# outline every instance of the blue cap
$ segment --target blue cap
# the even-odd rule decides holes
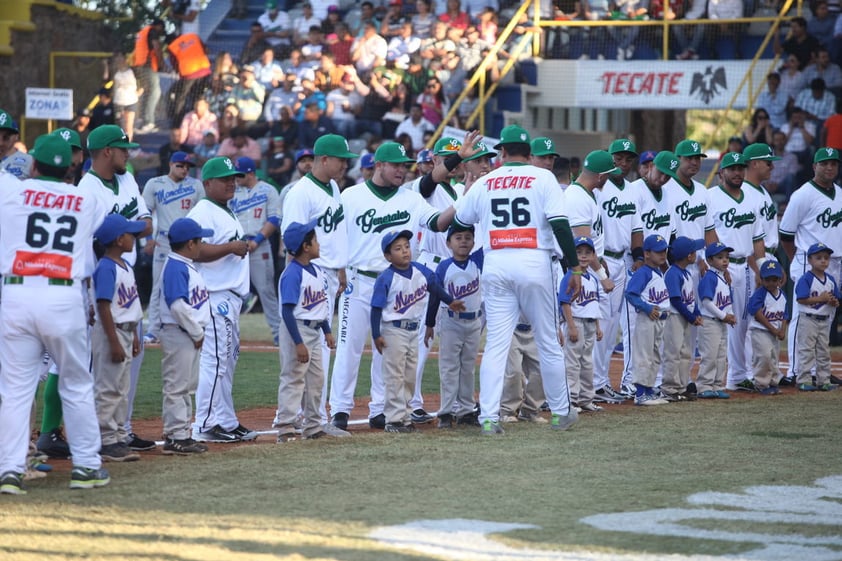
[[[410,241],[413,237],[413,233],[408,230],[401,230],[399,231],[395,231],[387,232],[383,237],[381,243],[381,249],[384,254],[388,251],[391,245],[396,239],[401,238],[405,238]]]
[[[310,149],[301,149],[295,152],[295,163],[298,163],[299,160],[305,157],[314,157],[314,152]]]
[[[769,259],[765,262],[764,262],[760,270],[760,274],[761,278],[769,278],[774,277],[779,278],[783,278],[782,268],[779,262],[773,259]]]
[[[658,252],[665,251],[669,246],[666,240],[661,236],[657,234],[652,234],[645,239],[643,246],[644,251],[653,251]]]
[[[433,154],[432,150],[426,149],[422,149],[424,150],[419,151],[416,158],[416,163],[429,163],[433,161]]]
[[[705,248],[704,239],[692,239],[684,236],[680,236],[675,239],[671,245],[673,258],[675,260],[680,260],[684,259],[692,253]]]
[[[360,159],[360,169],[370,169],[375,167],[374,155],[370,153],[365,153],[367,154],[362,155]]]
[[[446,239],[449,240],[453,234],[460,232],[470,232],[475,233],[475,227],[472,225],[467,226],[463,226],[459,224],[454,221],[448,229],[446,235]]]
[[[197,165],[191,161],[190,156],[188,153],[181,151],[177,151],[172,154],[170,159],[170,163],[184,163],[194,168]]]
[[[648,150],[641,153],[639,157],[639,163],[642,164],[652,162],[656,158],[657,152],[650,150]]]
[[[706,247],[705,254],[706,258],[709,258],[715,256],[724,251],[733,252],[733,248],[729,247],[724,244],[720,242],[713,242]]]
[[[575,241],[575,247],[577,248],[582,245],[588,245],[591,249],[595,249],[594,242],[590,237],[584,236],[580,236],[575,238],[574,243]]]
[[[85,173],[89,171],[91,169],[92,165],[92,160],[89,156],[89,158],[86,158],[82,165],[82,172]]]
[[[188,218],[177,218],[171,225],[168,231],[168,235],[170,243],[181,243],[200,238],[206,238],[212,236],[214,232],[212,229],[203,229],[195,220]]]
[[[146,221],[130,221],[120,214],[108,214],[103,222],[95,232],[94,237],[99,240],[102,244],[107,245],[111,244],[122,235],[126,233],[139,234],[145,230],[147,226]]]
[[[809,247],[807,254],[809,256],[822,252],[826,252],[832,255],[833,251],[824,244],[820,242],[813,244]]]
[[[315,229],[319,219],[315,219],[305,224],[294,222],[290,223],[283,234],[283,241],[288,251],[294,254],[298,252],[302,245],[307,234]]]
[[[251,158],[243,156],[238,158],[235,165],[237,171],[243,174],[254,172],[256,168],[255,162]]]

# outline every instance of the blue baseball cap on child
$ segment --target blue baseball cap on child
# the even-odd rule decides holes
[[[195,220],[188,218],[179,218],[172,223],[168,231],[168,237],[171,243],[181,243],[200,238],[206,238],[212,236],[214,232],[212,229],[203,229]]]
[[[447,231],[446,238],[449,241],[452,235],[458,232],[464,232],[468,231],[474,233],[475,233],[475,227],[472,225],[467,226],[463,226],[455,222],[453,222],[449,227]]]
[[[291,222],[283,234],[283,241],[288,251],[294,254],[300,249],[307,234],[315,229],[319,219],[314,219],[305,224],[295,222]]]
[[[666,240],[661,236],[657,234],[653,234],[644,239],[643,250],[646,251],[653,251],[658,252],[665,251],[669,246]]]
[[[365,153],[367,154],[362,155],[360,159],[360,169],[370,169],[375,167],[374,155],[370,153]]]
[[[426,149],[422,149],[424,150],[419,151],[416,158],[416,163],[428,163],[433,161],[433,154],[432,150]]]
[[[139,234],[145,230],[147,226],[146,221],[130,221],[120,214],[108,214],[100,227],[95,232],[94,237],[102,243],[106,245],[110,244],[126,233]]]
[[[408,230],[401,230],[399,231],[394,231],[386,233],[383,237],[381,243],[381,248],[383,253],[386,253],[389,249],[393,242],[399,238],[405,238],[410,241],[413,237],[413,233]]]
[[[820,242],[813,244],[809,247],[807,254],[809,257],[817,253],[824,252],[831,254],[834,252],[824,244]]]
[[[705,253],[706,259],[718,255],[724,251],[733,252],[733,248],[729,247],[724,244],[720,242],[713,242],[706,247]]]
[[[700,239],[695,240],[684,236],[680,236],[675,239],[671,245],[673,257],[674,260],[680,260],[685,258],[692,253],[701,249],[704,248],[704,240]]]
[[[305,157],[314,157],[314,152],[310,149],[299,149],[295,154],[295,163],[298,163],[298,161]]]
[[[783,278],[782,268],[779,262],[773,259],[770,259],[764,262],[760,270],[760,274],[761,278]]]
[[[256,168],[255,162],[251,158],[243,156],[238,158],[235,165],[237,171],[244,174],[255,172]]]
[[[648,163],[654,161],[657,154],[657,152],[650,150],[648,150],[641,153],[639,157],[639,163],[642,164]]]
[[[584,236],[576,237],[574,241],[577,248],[582,245],[586,245],[592,249],[595,249],[594,242],[590,237]]]

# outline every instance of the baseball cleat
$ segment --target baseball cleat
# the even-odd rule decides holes
[[[625,402],[625,397],[617,392],[610,386],[605,386],[595,391],[594,402],[613,404],[619,404]]]
[[[205,444],[196,441],[191,438],[183,439],[173,439],[167,438],[163,446],[162,453],[165,455],[183,455],[183,456],[199,454],[207,452],[208,448]]]
[[[327,423],[322,425],[319,432],[324,436],[340,438],[350,437],[351,433],[345,430],[340,429],[331,424]]]
[[[240,441],[244,441],[243,442],[256,440],[258,436],[257,432],[247,428],[240,423],[236,428],[230,431],[230,432],[238,437]]]
[[[669,403],[666,399],[661,398],[654,394],[643,394],[635,397],[634,404],[637,406],[650,406],[661,405]]]
[[[347,430],[349,417],[348,413],[340,412],[333,415],[332,424],[336,427],[343,430]]]
[[[551,416],[550,428],[554,430],[565,431],[571,428],[578,420],[578,412],[571,406],[569,414],[565,416],[554,414]]]
[[[24,475],[21,473],[9,471],[0,475],[0,494],[25,495],[27,491],[23,483]]]
[[[484,435],[491,436],[505,434],[503,429],[498,422],[487,419],[481,424],[481,434]]]
[[[373,429],[382,430],[385,428],[386,424],[385,415],[382,413],[369,418],[369,427]]]
[[[110,483],[110,476],[108,471],[102,468],[98,469],[79,467],[74,467],[71,474],[70,489],[87,489],[103,487]]]
[[[194,439],[201,442],[228,443],[238,442],[242,439],[232,431],[225,431],[220,425],[216,425],[208,431],[194,435]]]
[[[403,434],[416,432],[417,429],[415,427],[412,423],[387,423],[384,428],[384,432],[391,433],[403,433]]]
[[[453,415],[449,414],[439,414],[438,417],[437,429],[452,429],[454,425],[453,420]]]
[[[69,458],[71,454],[69,446],[62,434],[60,429],[55,429],[51,431],[43,433],[39,436],[36,442],[36,449],[50,458],[61,459],[65,459]]]
[[[428,423],[434,420],[435,416],[428,413],[422,408],[418,408],[411,412],[411,420],[413,423],[422,424]]]
[[[129,449],[136,451],[147,451],[152,450],[156,448],[156,444],[154,441],[143,439],[134,433],[129,433],[128,437],[129,437],[126,443]]]
[[[538,424],[545,424],[549,421],[537,413],[530,414],[526,413],[520,413],[517,417],[518,421],[535,423]]]
[[[119,442],[103,446],[100,451],[100,456],[103,461],[118,462],[125,462],[136,461],[140,459],[140,456],[137,452],[130,450],[126,444]]]

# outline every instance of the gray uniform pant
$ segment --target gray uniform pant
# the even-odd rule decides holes
[[[646,314],[642,312],[637,312],[636,316],[632,342],[633,362],[634,366],[633,383],[652,388],[654,387],[661,362],[660,348],[662,343],[665,320],[653,320]]]
[[[94,325],[92,332],[92,361],[93,367],[95,403],[103,447],[104,446],[126,441],[129,435],[123,426],[127,417],[134,332],[116,328],[116,334],[127,357],[121,363],[114,363],[111,358],[110,344],[100,321]]]
[[[154,249],[152,268],[152,287],[149,304],[147,308],[148,314],[148,332],[153,334],[157,337],[160,332],[160,311],[161,289],[161,281],[162,271],[167,258],[171,250],[167,235],[158,235],[156,239],[156,245]]]
[[[546,401],[541,374],[540,362],[536,343],[532,330],[526,331],[516,330],[513,335],[508,357],[500,409],[500,415],[517,416],[519,411],[523,415],[528,416],[538,413],[542,404]]]
[[[773,334],[765,329],[751,328],[749,332],[753,350],[752,357],[752,367],[755,387],[759,390],[766,389],[772,385],[776,385],[780,377],[779,363],[780,342]]]
[[[829,382],[831,365],[829,347],[829,329],[832,318],[828,316],[823,319],[814,315],[801,313],[798,318],[798,329],[796,341],[796,350],[798,361],[798,373],[797,384],[811,384],[811,371],[815,366],[816,384],[820,386]]]
[[[303,413],[303,436],[309,436],[321,430],[322,420],[320,405],[323,388],[325,384],[325,371],[323,361],[321,329],[317,326],[309,326],[300,320],[296,320],[303,344],[307,347],[310,360],[306,363],[298,362],[296,355],[296,346],[288,330],[284,326],[279,332],[279,349],[281,365],[278,394],[278,412],[275,421],[280,435],[295,432],[294,424],[299,410]]]
[[[668,394],[677,394],[685,392],[690,379],[690,372],[692,364],[692,356],[694,348],[694,330],[692,325],[682,316],[678,313],[670,313],[665,323],[663,338],[664,343],[663,350],[663,378],[661,386],[662,392]]]
[[[727,324],[714,318],[704,316],[702,325],[699,329],[698,343],[701,360],[696,383],[698,392],[723,390],[725,384],[727,360]]]
[[[263,241],[255,251],[249,254],[250,279],[258,294],[267,323],[274,337],[278,337],[280,321],[277,291],[274,280],[274,268],[271,247],[269,241]]]
[[[439,330],[440,328],[439,360],[440,390],[441,402],[439,414],[452,414],[460,416],[470,413],[474,407],[475,369],[481,335],[482,323],[481,318],[467,320],[451,317],[446,313],[440,313]]]
[[[418,357],[417,336],[417,330],[410,330],[384,322],[380,331],[386,346],[383,353],[382,366],[382,373],[385,384],[385,398],[383,410],[387,423],[396,424],[407,423],[411,421],[411,412],[410,401],[414,393],[416,369]]]
[[[577,342],[572,342],[568,337],[569,327],[565,323],[565,339],[564,350],[566,370],[571,402],[580,407],[591,404],[594,398],[594,376],[593,353],[596,336],[596,321],[592,319],[574,318],[572,318],[578,332]]]
[[[195,394],[198,380],[201,349],[195,349],[193,341],[185,331],[175,324],[164,324],[159,331],[162,354],[161,372],[162,376],[162,392],[163,396],[162,409],[163,432],[166,437],[175,440],[184,440],[191,436],[191,422],[193,415],[193,408],[191,394]]]

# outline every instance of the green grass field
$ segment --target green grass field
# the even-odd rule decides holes
[[[200,458],[149,456],[133,464],[108,464],[114,479],[109,487],[88,492],[69,491],[64,470],[30,484],[27,497],[0,497],[0,559],[52,560],[57,559],[265,560],[574,559],[766,559],[842,560],[842,475],[841,391],[821,394],[786,394],[775,398],[686,403],[654,408],[616,406],[603,413],[584,416],[572,431],[560,434],[536,424],[508,424],[505,436],[484,439],[473,429],[442,433],[430,428],[411,436],[359,432],[350,439],[277,444],[265,436],[255,444],[215,449]],[[239,408],[275,405],[278,366],[276,353],[244,352],[237,373],[235,399]],[[149,348],[137,404],[139,417],[160,415],[159,352]],[[434,360],[425,383],[429,391],[437,391]],[[480,522],[501,524],[490,537]],[[507,531],[507,524],[532,526]]]

